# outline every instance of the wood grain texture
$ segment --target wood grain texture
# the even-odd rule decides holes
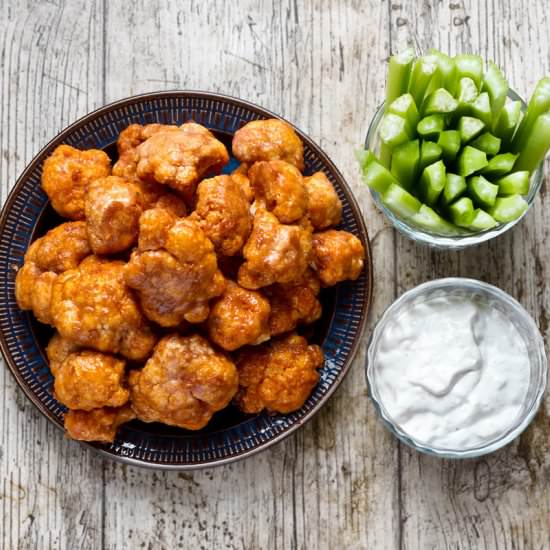
[[[357,0],[200,1],[142,0],[131,2],[96,0],[3,0],[0,4],[0,200],[4,201],[18,174],[42,146],[62,128],[98,105],[137,93],[167,89],[197,89],[217,91],[254,101],[292,120],[326,150],[352,186],[367,220],[375,264],[375,298],[366,334],[395,296],[427,279],[451,275],[470,276],[492,282],[514,295],[535,316],[548,342],[550,314],[548,243],[549,198],[543,190],[529,216],[511,233],[467,253],[437,253],[417,246],[396,234],[374,207],[358,176],[352,150],[363,142],[369,121],[383,97],[385,65],[388,54],[411,40],[423,49],[434,46],[450,52],[477,51],[501,64],[515,89],[526,97],[538,76],[550,72],[549,5],[544,0],[524,2]],[[550,399],[532,427],[515,444],[485,459],[460,462],[443,461],[421,456],[402,446],[383,428],[365,394],[364,345],[343,385],[314,420],[284,442],[256,457],[225,467],[186,474],[153,472],[104,461],[55,432],[27,401],[5,368],[0,370],[0,548],[102,548],[375,549],[479,548],[550,549]]]

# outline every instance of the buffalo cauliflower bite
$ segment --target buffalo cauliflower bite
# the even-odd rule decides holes
[[[231,176],[223,175],[201,181],[197,188],[197,198],[195,210],[193,215],[206,235],[212,242],[217,253],[226,256],[233,256],[239,252],[248,238],[251,228],[250,204],[237,182]]]
[[[54,367],[55,373],[54,392],[57,400],[69,408],[89,411],[103,406],[115,407],[122,406],[128,401],[129,392],[125,385],[124,375],[125,369],[125,361],[104,353],[88,350],[72,352],[59,364]]]
[[[238,386],[238,377],[236,368],[233,362],[223,354],[214,350],[206,339],[198,335],[182,336],[173,333],[160,340],[150,358],[143,369],[131,371],[129,377],[132,407],[139,419],[146,422],[160,422],[191,430],[201,429],[207,424],[215,412],[226,407],[234,396]]]
[[[313,226],[316,230],[325,229],[331,226],[337,225],[341,220],[342,216],[342,204],[333,186],[326,176],[323,172],[316,172],[312,176],[304,178],[304,182],[308,195],[308,207],[307,212],[310,220]]]
[[[226,289],[223,295],[213,302],[208,320],[208,331],[211,341],[228,351],[232,351],[247,344],[258,344],[268,339],[270,335],[268,323],[270,312],[270,303],[260,292],[243,288],[231,281],[227,281]]]
[[[126,284],[137,291],[145,315],[150,319],[165,327],[175,327],[185,320],[191,323],[198,323],[207,319],[209,312],[208,300],[222,293],[226,284],[218,267],[213,245],[195,221],[188,218],[177,220],[170,225],[159,226],[156,240],[152,232],[144,243],[140,236],[140,246],[147,247],[133,252],[125,271]]]
[[[311,258],[312,237],[310,227],[299,225],[282,225],[274,215],[261,208],[256,211],[250,237],[243,249],[244,262],[239,269],[238,276],[238,283],[245,288],[254,289],[270,285],[276,282],[286,283],[299,279],[305,271]]]
[[[82,347],[71,340],[64,338],[57,332],[56,332],[49,342],[46,348],[46,354],[48,359],[50,370],[54,377],[61,365],[69,355],[80,350]]]
[[[189,203],[193,196],[196,185],[203,176],[211,170],[220,170],[229,160],[229,156],[225,147],[209,130],[198,124],[190,122],[184,124],[178,128],[164,129],[157,132],[137,147],[139,158],[136,171],[138,177],[146,181],[155,181],[160,184],[167,185],[179,192]]]
[[[278,119],[251,121],[238,130],[233,137],[232,148],[234,156],[241,162],[251,164],[258,161],[283,160],[296,166],[302,172],[304,168],[303,145],[293,128],[287,123]]]
[[[235,399],[236,405],[245,413],[259,413],[266,408],[269,412],[288,413],[301,408],[319,380],[318,370],[323,364],[323,352],[317,345],[308,345],[306,338],[293,334],[282,338],[272,340],[255,348],[246,348],[239,352],[236,360],[239,376],[239,389]]]
[[[96,179],[110,175],[110,160],[107,154],[100,150],[93,149],[87,150],[79,150],[67,145],[60,145],[54,151],[44,162],[42,176],[42,186],[49,198],[54,209],[62,216],[74,220],[80,220],[85,218],[84,203],[86,191],[90,183]]]
[[[248,168],[249,168],[247,164],[240,164],[231,174],[232,179],[238,184],[250,204],[254,201],[255,197],[254,192],[251,186],[250,181],[248,177]]]
[[[121,425],[135,419],[135,414],[129,404],[120,407],[106,407],[95,409],[89,411],[77,410],[70,410],[65,414],[64,423],[67,437],[75,440],[86,441],[94,441],[106,443],[110,443],[114,441],[118,429]]]
[[[17,302],[20,308],[26,310],[32,310],[39,321],[48,324],[52,323],[50,307],[52,288],[58,274],[76,267],[82,259],[89,255],[91,251],[87,236],[85,222],[78,221],[64,223],[51,230],[44,236],[36,240],[30,247],[25,255],[24,264],[17,273],[15,290]]]
[[[357,280],[363,268],[365,253],[361,241],[351,233],[344,231],[328,230],[313,235],[313,249],[314,263],[320,279],[323,286],[328,287],[345,280]]]
[[[317,297],[320,290],[320,282],[318,277],[312,269],[308,268],[301,280],[285,284],[275,284],[264,289],[265,294],[269,297],[271,308],[269,323],[270,332],[272,336],[278,335],[293,330],[299,324],[309,324],[319,319],[322,313],[322,307]]]
[[[254,164],[247,173],[255,193],[256,199],[262,201],[266,209],[274,214],[281,223],[291,223],[300,220],[306,213],[308,205],[308,196],[301,174],[295,166],[284,161],[275,160],[271,161],[261,161]]]
[[[145,320],[131,292],[124,283],[124,263],[119,261],[105,261],[90,255],[78,268],[67,271],[58,277],[53,286],[51,310],[53,323],[61,335],[85,347],[89,347],[104,352],[119,353],[130,360],[143,360],[149,355],[156,341],[155,337]]]
[[[109,176],[104,178],[100,178],[91,183],[86,194],[85,207],[87,230],[90,244],[95,254],[114,254],[125,250],[134,244],[137,240],[140,216],[142,212],[142,206],[138,190],[134,185],[119,177]]]

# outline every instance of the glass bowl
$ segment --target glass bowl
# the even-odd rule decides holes
[[[500,235],[510,229],[522,219],[532,205],[543,182],[543,162],[531,177],[529,192],[525,198],[529,208],[517,219],[507,223],[499,225],[491,229],[475,233],[469,232],[459,235],[453,236],[431,233],[417,226],[411,222],[400,218],[382,203],[380,196],[376,191],[369,189],[376,205],[386,216],[397,230],[414,241],[423,244],[436,248],[457,250],[476,245]],[[377,110],[369,127],[364,147],[378,154],[380,142],[378,129],[384,113],[384,102]],[[527,106],[520,96],[510,89],[507,98],[521,101],[523,112]]]
[[[404,443],[417,450],[435,456],[450,458],[469,458],[488,454],[508,444],[524,431],[534,417],[541,403],[547,380],[547,361],[542,337],[533,319],[518,302],[505,292],[496,287],[477,280],[464,278],[444,278],[422,284],[401,295],[384,313],[371,334],[367,355],[366,374],[369,392],[378,412],[386,426]],[[522,408],[512,425],[497,437],[485,443],[481,446],[464,449],[439,448],[422,443],[409,435],[393,420],[385,407],[377,385],[376,358],[381,338],[386,326],[408,307],[421,303],[439,296],[457,296],[472,297],[500,311],[513,323],[525,342],[530,359],[530,376],[527,394]]]

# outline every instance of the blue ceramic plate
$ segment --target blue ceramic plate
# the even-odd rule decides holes
[[[119,133],[131,123],[153,123],[179,124],[192,120],[206,126],[230,148],[231,139],[236,130],[251,120],[276,117],[273,113],[241,100],[216,94],[199,92],[161,92],[132,97],[101,108],[84,117],[63,131],[40,152],[21,175],[4,206],[0,221],[0,345],[7,364],[24,392],[47,418],[62,429],[65,408],[53,398],[53,381],[43,352],[53,329],[39,323],[29,313],[18,310],[14,292],[16,272],[31,241],[62,221],[51,208],[40,183],[43,162],[57,146],[63,143],[82,148],[102,148],[115,160],[116,154],[115,143]],[[343,380],[360,342],[372,295],[372,265],[368,236],[357,204],[343,178],[329,158],[305,135],[297,130],[304,143],[306,175],[322,169],[335,186],[344,206],[341,228],[353,233],[362,240],[366,251],[365,270],[357,281],[342,284],[322,292],[323,316],[317,323],[304,331],[305,336],[323,347],[325,361],[317,387],[301,409],[289,415],[246,415],[231,407],[217,413],[205,429],[193,432],[158,424],[147,424],[135,421],[121,427],[114,443],[108,445],[83,443],[106,456],[135,465],[167,469],[187,469],[217,465],[245,457],[268,447],[296,430],[316,413]],[[225,170],[230,171],[238,164],[233,158]]]

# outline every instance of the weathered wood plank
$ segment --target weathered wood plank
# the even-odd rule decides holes
[[[548,520],[550,509],[550,456],[548,444],[550,428],[542,413],[530,431],[518,441],[503,450],[483,459],[460,462],[429,458],[403,447],[401,465],[403,548],[549,548]],[[483,56],[496,61],[504,70],[514,88],[524,97],[530,94],[537,78],[550,72],[548,35],[542,35],[540,22],[549,16],[548,5],[541,2],[520,3],[509,1],[491,3],[475,2],[423,2],[420,7],[394,1],[391,13],[392,42],[398,44],[413,40],[423,51],[433,46],[449,52],[478,52]],[[550,274],[547,267],[547,197],[543,192],[528,217],[511,232],[488,244],[461,253],[441,253],[418,247],[400,237],[397,241],[397,282],[400,293],[419,283],[434,278],[457,275],[481,279],[499,286],[520,300],[539,322],[548,342],[549,333],[546,318],[549,296],[545,282]]]
[[[387,51],[388,5],[384,2],[251,2],[240,2],[238,11],[225,2],[191,2],[186,10],[178,11],[178,2],[163,2],[158,10],[147,2],[138,2],[131,15],[126,8],[109,5],[107,35],[109,45],[106,87],[108,101],[133,93],[162,89],[183,88],[214,90],[252,100],[294,121],[325,148],[353,186],[368,218],[376,262],[376,281],[390,281],[393,276],[393,234],[379,217],[372,214],[373,208],[358,179],[352,149],[364,140],[368,122],[375,109],[375,100],[383,88],[384,59]],[[395,443],[378,422],[366,397],[362,350],[342,388],[311,423],[285,442],[249,460],[220,469],[184,475],[151,473],[109,464],[106,473],[106,547],[162,544],[168,547],[241,548],[394,548],[398,540]],[[394,285],[377,284],[373,320],[394,296]]]
[[[102,30],[101,3],[83,1],[59,2],[39,2],[3,1],[0,5],[0,151],[0,197],[3,202],[19,174],[39,149],[63,127],[102,103]],[[0,549],[98,548],[101,544],[102,530],[102,461],[69,442],[42,417],[17,387],[11,375],[2,363],[0,370]]]

